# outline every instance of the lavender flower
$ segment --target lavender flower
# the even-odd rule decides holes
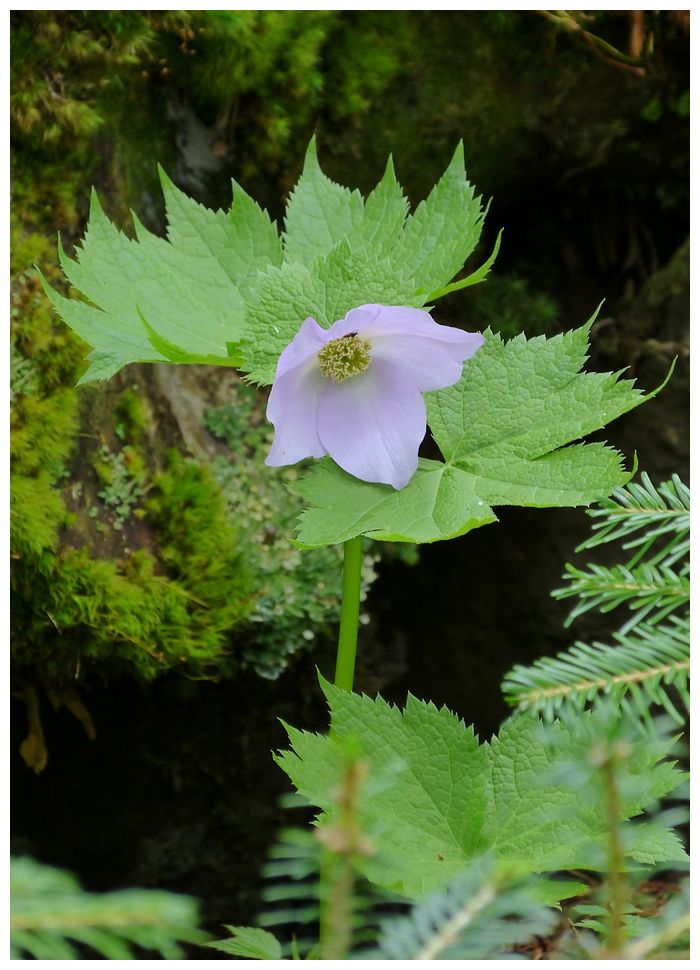
[[[280,357],[266,413],[275,428],[275,437],[265,464],[276,466],[293,464],[307,457],[321,458],[328,453],[343,470],[364,481],[391,484],[396,490],[405,487],[418,466],[418,450],[426,429],[426,412],[422,392],[446,388],[460,379],[463,361],[474,355],[484,341],[483,336],[436,324],[428,312],[419,309],[371,304],[357,307],[326,330],[309,316]]]

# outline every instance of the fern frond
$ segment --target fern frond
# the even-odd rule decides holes
[[[261,927],[278,931],[284,936],[293,936],[295,947],[303,957],[317,943],[320,912],[320,868],[321,846],[313,830],[289,828],[280,833],[277,841],[270,850],[268,861],[263,868],[264,886],[262,891],[263,909],[256,921]],[[283,957],[291,956],[291,943],[281,943]]]
[[[640,622],[659,623],[668,615],[685,609],[689,601],[689,564],[688,560],[690,521],[689,516],[690,492],[677,475],[656,489],[646,473],[642,473],[640,482],[615,490],[611,497],[603,500],[586,513],[596,520],[592,536],[578,546],[576,552],[625,538],[621,548],[635,551],[628,562],[610,567],[591,564],[582,569],[567,563],[564,576],[567,584],[553,591],[554,598],[578,597],[578,602],[566,620],[567,627],[579,616],[593,608],[607,613],[625,604],[633,613],[620,631],[623,635]]]
[[[85,892],[71,873],[40,864],[30,858],[20,857],[11,860],[11,941],[12,959],[83,959],[82,948],[87,948],[105,959],[134,959],[133,947],[157,952],[165,959],[180,959],[183,955],[178,942],[204,943],[206,935],[197,928],[197,905],[191,898],[154,890],[129,890],[100,894]]]
[[[631,568],[622,564],[611,567],[591,565],[582,570],[567,563],[565,575],[569,585],[554,590],[551,595],[558,600],[575,596],[580,599],[565,621],[565,626],[571,625],[576,618],[593,609],[598,609],[603,613],[612,611],[623,604],[635,612],[620,631],[625,632],[644,619],[651,623],[658,623],[672,612],[687,607],[690,596],[689,566],[686,562],[678,572],[667,564],[655,565],[644,563]]]
[[[319,946],[319,932],[323,951],[328,943],[323,934],[324,922],[337,906],[347,919],[348,949],[364,946],[376,939],[377,923],[376,910],[392,898],[385,894],[380,894],[356,873],[337,871],[339,852],[319,837],[325,830],[321,828],[306,830],[291,828],[282,832],[277,842],[270,851],[269,860],[263,868],[263,875],[266,881],[262,891],[263,909],[257,920],[259,926],[274,931],[281,944],[283,957],[298,955],[310,958]],[[337,934],[331,932],[331,940]]]
[[[521,710],[529,709],[540,713],[548,720],[552,719],[565,702],[582,709],[586,703],[605,695],[617,701],[629,711],[648,716],[648,704],[659,704],[679,723],[684,723],[689,707],[688,685],[690,664],[689,621],[687,617],[669,617],[663,625],[639,624],[633,633],[615,633],[613,645],[596,642],[589,645],[579,642],[555,658],[542,658],[529,667],[518,665],[506,675],[502,687],[507,702]],[[677,694],[675,705],[669,694],[672,690]]]
[[[524,879],[491,860],[483,859],[473,863],[444,891],[435,892],[414,907],[408,915],[384,922],[376,953],[370,958],[396,960],[469,959],[492,959],[502,955],[515,944],[524,943],[534,935],[548,932],[556,921],[554,911],[537,903],[533,878]]]
[[[596,520],[593,526],[593,535],[578,546],[576,552],[592,548],[601,544],[634,536],[622,545],[624,549],[637,549],[636,554],[628,564],[630,568],[649,552],[653,544],[664,537],[670,537],[670,541],[647,562],[654,565],[663,562],[669,566],[686,556],[689,549],[690,517],[690,492],[677,475],[673,475],[671,480],[663,483],[656,490],[647,473],[643,471],[640,483],[633,483],[617,489],[607,498],[600,501],[595,508],[587,510],[587,514]]]

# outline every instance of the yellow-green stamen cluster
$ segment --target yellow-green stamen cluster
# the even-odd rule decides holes
[[[323,375],[339,383],[351,377],[358,376],[367,370],[371,361],[370,344],[355,333],[351,333],[343,337],[329,341],[323,349],[318,353],[319,367]]]

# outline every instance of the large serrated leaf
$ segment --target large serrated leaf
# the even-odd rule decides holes
[[[133,315],[126,306],[112,313],[78,300],[70,300],[53,288],[39,270],[39,275],[43,288],[59,315],[81,339],[95,348],[87,356],[92,365],[80,381],[109,379],[125,364],[139,361],[144,362],[165,361],[166,357],[155,350],[135,306]]]
[[[485,214],[481,206],[480,197],[475,197],[474,188],[466,179],[463,145],[461,141],[447,169],[426,200],[420,203],[407,222],[404,231],[393,249],[392,263],[397,271],[416,281],[427,303],[429,294],[448,283],[460,269],[474,250],[479,240]]]
[[[369,767],[368,796],[359,803],[359,825],[372,836],[377,852],[366,862],[366,875],[374,882],[415,899],[449,883],[471,860],[487,853],[536,873],[590,867],[600,858],[608,837],[603,798],[581,804],[579,792],[560,779],[557,766],[585,756],[590,746],[590,734],[557,723],[551,729],[528,717],[509,720],[492,742],[479,744],[472,729],[449,711],[409,696],[405,710],[322,683],[331,708],[332,730],[328,737],[287,728],[293,749],[275,757],[299,792],[331,819],[337,809],[335,794],[344,746],[351,739],[356,756]],[[624,768],[629,777],[621,785],[624,818],[636,816],[649,804],[675,788],[683,777],[670,763],[661,761],[670,743],[649,741]],[[657,822],[625,827],[629,859],[639,862],[682,861],[686,854],[675,836]],[[562,898],[572,891],[569,885],[559,890]]]
[[[210,210],[181,192],[159,166],[159,172],[165,200],[168,223],[168,238],[174,248],[185,255],[195,268],[199,267],[206,277],[211,260],[216,261],[241,293],[248,294],[254,287],[254,282],[258,272],[266,270],[268,266],[279,266],[282,261],[281,243],[275,224],[250,196],[237,184],[233,182],[233,204],[228,212]]]
[[[457,468],[443,463],[421,459],[418,470],[407,487],[398,491],[383,485],[363,482],[342,471],[329,459],[325,459],[293,487],[309,506],[302,515],[296,545],[303,547],[313,547],[339,543],[358,535],[386,541],[428,542],[455,537],[496,520],[493,510],[474,491],[475,478]]]
[[[362,220],[358,223],[348,235],[347,240],[353,250],[369,247],[379,258],[391,255],[393,247],[403,228],[408,213],[409,205],[396,178],[391,156],[382,179],[366,199]]]
[[[266,385],[273,381],[279,356],[308,315],[326,327],[355,307],[371,302],[420,307],[443,293],[477,243],[484,214],[466,177],[461,147],[428,199],[407,220],[408,206],[389,160],[384,176],[367,198],[328,179],[321,171],[312,140],[301,179],[289,198],[282,242],[267,214],[234,182],[234,200],[229,212],[211,211],[185,195],[160,171],[168,218],[167,241],[151,234],[133,217],[138,239],[129,239],[108,222],[94,195],[88,231],[75,260],[59,253],[66,277],[90,302],[66,299],[45,283],[44,288],[63,320],[91,345],[90,366],[81,381],[105,379],[129,362],[205,363],[212,358],[225,359],[228,346],[245,344],[243,367],[254,381]],[[483,279],[496,254],[471,276]],[[164,355],[153,346],[157,345],[170,348]],[[469,285],[470,276],[455,285]]]
[[[360,192],[350,190],[333,182],[321,171],[317,157],[315,139],[312,139],[307,150],[303,172],[299,181],[289,197],[285,219],[284,252],[286,261],[310,265],[316,257],[325,255],[361,222],[364,204]]]
[[[461,380],[449,388],[426,395],[429,425],[446,463],[421,460],[418,471],[403,490],[362,482],[349,476],[329,460],[316,467],[294,487],[310,505],[301,515],[296,544],[311,547],[341,542],[358,535],[419,543],[451,538],[497,519],[491,506],[565,507],[590,504],[628,481],[633,471],[626,471],[619,453],[602,443],[570,443],[602,427],[656,394],[645,394],[615,374],[581,373],[588,346],[589,322],[581,328],[549,339],[518,337],[507,343],[487,330],[485,343],[473,358],[465,362]]]
[[[187,244],[181,249],[147,231],[134,215],[137,239],[130,239],[110,224],[93,192],[88,228],[82,245],[71,260],[59,246],[60,263],[70,282],[90,300],[90,304],[64,298],[44,282],[44,288],[64,321],[95,349],[97,362],[110,362],[109,366],[92,367],[83,379],[102,379],[129,362],[168,360],[166,356],[156,351],[143,324],[144,318],[154,333],[189,356],[227,356],[227,344],[240,341],[244,319],[244,304],[240,293],[221,263],[212,256],[205,260],[193,254],[192,234],[177,236]],[[211,227],[204,217],[198,226],[205,234]],[[176,191],[173,187],[169,192],[171,203]]]

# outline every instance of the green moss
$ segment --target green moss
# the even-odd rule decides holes
[[[26,494],[26,485],[15,491],[17,502],[25,511],[26,555],[17,561],[13,579],[16,603],[13,659],[17,669],[37,669],[57,683],[71,678],[77,665],[84,675],[116,676],[127,672],[148,680],[173,667],[182,667],[190,676],[215,677],[237,665],[230,657],[229,633],[249,609],[245,571],[241,568],[234,531],[226,516],[220,490],[206,470],[173,454],[167,470],[155,479],[148,508],[159,542],[157,556],[142,548],[120,560],[94,558],[86,544],[79,548],[59,547],[56,531],[40,533],[30,512],[37,509],[37,494]],[[61,518],[54,491],[55,518]]]
[[[49,11],[16,11],[12,13],[13,40],[11,114],[14,126],[34,148],[50,150],[67,143],[83,142],[104,125],[104,109],[110,98],[122,88],[125,70],[137,71],[153,40],[152,20],[146,12],[108,11],[100,14],[83,11],[64,11],[58,15]]]
[[[45,252],[45,239],[36,233],[24,232],[13,218],[11,237],[13,279],[11,290],[12,307],[11,404],[11,552],[14,564],[21,561],[23,569],[35,559],[42,569],[48,553],[57,550],[59,531],[67,522],[67,511],[60,493],[54,486],[56,479],[63,476],[65,465],[73,450],[78,427],[77,394],[73,388],[59,385],[60,380],[73,377],[82,352],[80,342],[60,331],[51,315],[48,303],[39,289],[31,263]]]
[[[174,450],[168,453],[168,469],[154,480],[152,496],[146,504],[159,538],[159,557],[168,574],[187,590],[194,602],[202,603],[212,635],[219,636],[230,630],[249,609],[248,572],[241,555],[237,531],[228,515],[221,489],[208,468],[192,460],[186,460]]]
[[[16,470],[29,474],[39,471],[58,461],[65,459],[69,454],[78,426],[76,401],[72,389],[60,389],[46,397],[20,394],[13,409],[12,422],[11,455]]]
[[[15,280],[12,428],[13,463],[11,527],[13,606],[13,666],[17,672],[32,672],[59,684],[73,678],[76,670],[105,677],[130,671],[147,680],[174,666],[185,667],[193,676],[218,676],[224,666],[232,670],[228,634],[249,608],[233,530],[225,514],[221,492],[207,471],[171,460],[169,468],[151,482],[148,507],[156,550],[144,549],[115,558],[97,551],[106,522],[95,522],[94,537],[87,532],[67,533],[80,517],[67,511],[67,495],[78,512],[88,502],[87,519],[93,521],[101,513],[90,494],[82,495],[82,480],[71,480],[68,463],[76,445],[79,426],[78,391],[56,381],[74,379],[76,360],[83,354],[78,342],[67,341],[60,325],[50,317],[27,272]],[[94,467],[102,487],[97,494],[107,507],[112,525],[122,528],[143,497],[148,478],[144,458],[132,444],[115,451],[100,445]],[[134,439],[143,431],[146,411],[129,391],[120,398],[117,410]],[[16,345],[34,356],[26,358]]]
[[[74,389],[85,348],[55,317],[39,285],[33,265],[39,262],[55,283],[54,225],[77,218],[74,208],[64,203],[76,193],[72,178],[44,193],[45,181],[59,177],[60,165],[48,161],[22,172],[15,182],[12,234],[12,484],[11,533],[13,612],[12,660],[15,673],[59,684],[97,675],[105,678],[129,674],[148,680],[173,667],[183,667],[190,675],[211,677],[236,668],[229,642],[230,632],[249,608],[244,572],[238,560],[234,532],[224,512],[220,490],[207,472],[190,465],[152,476],[139,447],[150,420],[147,406],[132,389],[125,390],[116,404],[114,419],[128,445],[93,444],[94,425],[79,447],[80,401],[95,392]],[[110,534],[116,525],[121,531],[140,510],[143,533],[127,539],[145,547],[128,552],[125,539],[116,545]],[[95,485],[91,486],[84,459],[94,447]],[[149,487],[148,511],[138,507]]]
[[[12,473],[10,483],[11,496],[10,531],[11,554],[14,562],[22,559],[25,563],[37,559],[40,563],[44,553],[56,551],[59,531],[66,521],[66,509],[59,492],[54,489],[48,472],[44,471],[33,477]]]
[[[116,414],[118,422],[116,427],[118,436],[135,443],[139,443],[148,427],[150,418],[148,407],[143,399],[134,388],[127,388],[121,395],[116,407]]]

